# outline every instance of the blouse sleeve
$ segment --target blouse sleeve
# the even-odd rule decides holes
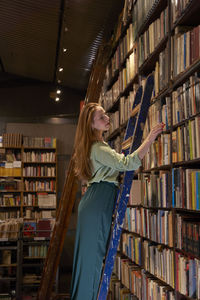
[[[137,151],[134,152],[126,156],[122,154],[117,153],[114,149],[111,149],[109,145],[105,143],[98,143],[93,146],[95,147],[94,152],[95,160],[103,165],[114,169],[118,171],[124,171],[137,170],[141,165],[141,161],[138,155]]]

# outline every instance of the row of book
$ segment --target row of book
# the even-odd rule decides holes
[[[139,60],[138,58],[139,64],[139,68],[155,49],[165,36],[167,35],[168,31],[168,7],[162,11],[159,17],[152,23],[150,25],[146,31],[139,38],[138,42],[138,46]]]
[[[185,161],[196,159],[200,157],[200,116],[199,116],[194,119],[187,122],[182,126],[179,126],[176,130],[172,132],[172,162]]]
[[[120,125],[124,125],[128,120],[130,117],[132,109],[133,103],[134,98],[130,96],[132,96],[133,95],[129,95],[129,97],[125,98],[126,97],[121,97],[120,100],[119,105],[120,119],[119,121]],[[133,94],[132,92],[131,94]]]
[[[156,245],[151,242],[144,240],[142,243],[142,251],[144,259],[143,266],[144,269],[152,274],[161,280],[165,282],[173,288],[175,287],[174,272],[174,255],[173,250],[168,248],[162,247],[160,245]]]
[[[146,207],[158,207],[169,208],[171,205],[170,197],[171,185],[171,176],[170,172],[166,171],[159,171],[159,174],[149,174],[151,175],[145,174],[143,177],[143,194],[144,192],[143,198],[141,202],[142,205]]]
[[[35,220],[42,219],[51,219],[56,217],[55,208],[54,206],[54,210],[50,209],[52,210],[46,210],[48,209],[42,210],[34,210],[31,208],[26,208],[24,212],[23,211],[24,216],[23,214],[24,219],[37,219]]]
[[[173,111],[172,124],[174,125],[190,117],[195,115],[200,112],[200,78],[199,78],[197,73],[195,73],[192,77],[191,75],[188,81],[187,81],[181,86],[176,90],[172,92],[172,113]]]
[[[47,191],[51,192],[55,192],[56,188],[56,184],[55,180],[40,180],[42,181],[34,180],[26,180],[25,179],[24,184],[25,191],[36,191],[34,192],[42,191],[47,192]]]
[[[31,152],[23,152],[23,162],[39,162],[37,163],[44,162],[49,162],[56,163],[56,156],[55,152],[50,151],[50,152],[33,151],[29,151]]]
[[[37,219],[39,220],[25,221],[23,223],[23,233],[24,237],[34,238],[35,237],[44,237],[49,238],[51,235],[51,233],[55,224],[55,220],[53,219]]]
[[[24,206],[30,206],[37,207],[37,206],[41,208],[44,207],[51,207],[55,208],[56,206],[56,194],[54,193],[49,193],[51,194],[45,192],[41,193],[37,193],[35,194],[29,193],[23,196],[23,200]]]
[[[123,233],[121,238],[122,242],[122,253],[129,257],[132,261],[141,266],[142,264],[142,253],[141,249],[142,245],[142,241],[141,237],[134,236],[133,234]]]
[[[177,214],[176,217],[176,229],[175,242],[175,246],[176,248],[181,249],[188,253],[197,257],[200,257],[200,228],[199,219],[198,215],[197,217],[189,215],[183,215]]]
[[[170,134],[166,133],[162,134],[157,139],[151,146],[148,152],[143,160],[143,165],[145,170],[170,164],[172,158],[172,163],[183,161],[187,161],[199,158],[200,156],[200,117],[198,116],[193,119],[188,121],[184,125],[177,127],[177,129],[172,132],[172,153],[170,150],[170,143],[171,139]]]
[[[27,166],[23,168],[23,176],[27,177],[32,176],[38,177],[36,176],[43,177],[41,176],[50,177],[55,177],[56,169],[55,167],[45,165],[45,166],[38,165],[36,166]]]
[[[152,143],[148,151],[143,160],[143,164],[144,170],[147,170],[152,168],[159,167],[165,165],[169,165],[170,163],[170,152],[171,154],[170,148],[171,142],[169,133],[163,133],[158,137],[156,141]]]
[[[119,70],[125,59],[128,53],[132,50],[133,46],[133,24],[131,23],[128,28],[125,35],[120,42],[111,60],[111,63],[107,65],[105,78],[105,82],[106,86],[108,85],[111,80],[114,76],[116,71]]]
[[[23,219],[21,218],[13,218],[8,220],[4,220],[4,219],[0,217],[1,220],[0,225],[0,239],[17,239],[19,237],[20,229],[23,223]],[[6,219],[8,219],[7,217]]]
[[[182,294],[195,299],[200,299],[200,260],[189,257],[185,257],[185,256],[178,252],[175,252],[176,274],[175,272],[176,280],[176,290],[180,292]]]
[[[146,0],[142,1],[136,1],[134,6],[133,9],[133,20],[134,32],[134,36],[137,36],[139,30],[149,14],[152,8],[156,6],[157,2],[156,0]]]
[[[24,136],[23,139],[23,146],[26,147],[49,148],[56,148],[56,138],[52,137],[32,137]]]
[[[122,259],[121,262],[121,281],[124,286],[128,288],[131,293],[135,295],[138,299],[141,299],[142,294],[141,277],[141,269],[136,266],[132,264],[130,264],[130,261],[126,259]]]
[[[100,102],[104,101],[104,105],[105,109],[109,109],[112,105],[117,99],[120,95],[122,93],[123,93],[127,86],[134,78],[138,72],[137,61],[137,53],[136,55],[137,48],[134,48],[134,50],[126,60],[126,65],[121,71],[120,69],[119,75],[117,79],[110,90],[104,92],[104,87],[102,90],[100,98]]]
[[[0,143],[2,147],[21,147],[22,145],[22,134],[16,133],[4,133],[0,139]]]
[[[21,161],[16,161],[12,162],[1,162],[0,165],[0,176],[6,176],[17,177],[21,176]]]
[[[15,253],[16,255],[16,252],[12,250],[4,249],[6,250],[2,250],[0,253],[0,265],[10,265],[16,263],[16,259],[17,260]]]
[[[2,212],[1,210],[0,215],[0,220],[14,219],[18,219],[22,216],[21,215],[19,210],[13,210],[15,211],[10,211]]]
[[[114,131],[119,128],[120,123],[119,122],[119,113],[120,115],[119,111],[117,111],[111,114],[110,115],[110,125],[109,132],[108,130],[109,136]]]
[[[21,199],[20,195],[16,194],[4,194],[0,196],[0,207],[9,206],[20,206],[21,204]]]
[[[172,24],[176,22],[175,21],[179,18],[186,8],[187,6],[191,1],[189,0],[179,0],[172,2],[171,7],[171,20]]]
[[[24,258],[45,258],[47,256],[48,246],[48,245],[43,243],[40,245],[30,245],[26,247],[24,247],[24,255],[23,253]]]
[[[167,285],[160,282],[151,275],[144,270],[141,271],[142,279],[142,287],[143,285],[142,298],[140,299],[145,300],[157,299],[162,300],[175,300],[176,298],[173,290],[168,286]]]
[[[155,79],[154,88],[155,92],[155,96],[157,96],[159,93],[160,92],[167,87],[168,83],[169,75],[169,62],[168,47],[168,43],[167,45],[163,51],[159,53],[159,59],[156,61],[154,75]]]
[[[168,245],[169,247],[173,247],[173,242],[172,219],[172,211],[167,211],[159,209],[156,211],[148,209],[141,207],[140,208],[128,207],[126,211],[125,219],[124,224],[124,229],[128,230],[128,231],[137,233],[142,237],[144,237],[158,243]]]
[[[182,208],[192,210],[199,210],[200,208],[200,169],[187,169],[183,168],[179,167],[181,168],[173,168],[172,171],[172,206],[178,208]]]
[[[6,161],[8,162],[21,161],[21,149],[12,149],[4,148],[0,148],[0,162]]]
[[[157,279],[155,277],[136,265],[132,263],[127,259],[121,258],[119,262],[120,264],[120,279],[124,287],[128,289],[126,292],[129,297],[133,296],[137,298],[125,298],[128,299],[133,299],[148,300],[152,299],[165,300],[174,300],[175,298],[173,290],[168,286]],[[114,297],[115,294],[115,299],[120,299],[120,287],[118,275],[112,279],[110,288]]]
[[[150,129],[154,127],[157,124],[161,122],[162,122],[166,125],[165,126],[164,130],[168,130],[170,128],[171,124],[171,103],[170,97],[165,97],[161,99],[157,99],[149,108],[147,121],[145,125],[144,136],[145,137],[147,136],[150,131]]]
[[[171,39],[172,49],[171,70],[171,78],[173,78],[184,71],[185,70],[191,65],[199,59],[200,55],[200,42],[199,35],[200,25],[182,34],[175,34]],[[179,53],[179,55],[176,54]]]
[[[107,300],[134,300],[136,299],[130,292],[126,287],[122,286],[119,280],[115,278],[111,278],[110,287],[110,288],[109,292],[107,296]]]

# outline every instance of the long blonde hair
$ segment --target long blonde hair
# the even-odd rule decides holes
[[[80,114],[76,132],[74,146],[74,152],[73,157],[74,163],[75,169],[74,167],[75,174],[79,179],[84,180],[88,180],[91,178],[92,174],[92,168],[91,164],[90,155],[92,145],[97,139],[97,130],[92,128],[92,124],[94,116],[94,113],[100,105],[96,103],[87,103],[83,108]]]

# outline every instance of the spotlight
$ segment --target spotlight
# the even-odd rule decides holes
[[[57,102],[61,99],[58,97],[56,97],[55,100]]]
[[[59,72],[62,72],[63,70],[63,68],[61,67],[59,67]]]
[[[61,94],[61,90],[57,89],[56,93],[59,94]]]

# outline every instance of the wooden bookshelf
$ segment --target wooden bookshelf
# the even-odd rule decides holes
[[[138,86],[144,83],[146,76],[153,71],[155,75],[155,92],[152,98],[149,118],[143,136],[147,135],[152,125],[159,120],[166,123],[166,118],[169,123],[167,128],[151,148],[149,156],[144,157],[143,166],[138,173],[138,178],[146,188],[142,188],[141,203],[134,205],[128,204],[123,235],[130,237],[129,243],[123,245],[123,236],[120,245],[120,251],[117,256],[115,268],[108,299],[112,299],[116,290],[134,299],[150,299],[146,295],[142,298],[147,289],[159,289],[163,299],[177,300],[184,299],[200,299],[200,248],[198,248],[199,254],[194,253],[196,244],[191,233],[191,228],[200,235],[199,219],[200,215],[200,161],[199,149],[200,145],[195,142],[200,140],[200,116],[200,40],[190,40],[199,44],[191,46],[198,49],[198,55],[195,60],[188,51],[189,63],[186,68],[186,50],[181,43],[183,33],[194,29],[185,26],[195,27],[200,26],[200,2],[193,0],[183,1],[179,0],[173,3],[169,0],[132,1],[132,10],[122,12],[127,15],[126,19],[130,21],[128,15],[132,15],[134,38],[134,43],[138,43],[141,36],[145,35],[151,24],[157,24],[163,10],[167,10],[167,23],[166,34],[140,66],[134,66],[138,70],[134,79],[127,83],[125,78],[121,77],[120,71],[127,67],[127,61],[132,51],[125,47],[122,60],[110,81],[106,76],[98,102],[105,108],[108,100],[110,104],[108,111],[111,115],[119,110],[119,126],[110,134],[106,137],[108,142],[114,147],[120,143],[120,137],[124,128],[120,122],[120,104],[121,98],[125,97],[125,101],[132,101],[131,93],[135,93]],[[118,47],[128,34],[130,23],[125,28],[123,23],[116,26],[123,29],[108,63],[108,74],[112,74],[112,59],[117,55]],[[151,262],[146,254],[147,248],[154,249],[159,257],[159,263],[165,272],[165,280],[151,270],[155,269],[153,251],[149,253]],[[141,264],[136,263],[127,253],[138,253],[142,256]],[[180,38],[180,53],[173,49],[173,41]],[[135,249],[131,242],[132,236],[140,241],[140,249]],[[183,169],[181,180],[179,185],[179,178],[173,178],[176,169]],[[174,199],[178,189],[183,193],[178,196],[182,207],[178,207]],[[190,249],[188,251],[176,246],[176,242],[188,244]],[[129,279],[133,276],[138,285],[138,291],[134,290]],[[179,100],[187,97],[192,98],[191,103],[183,102],[177,106]],[[186,194],[191,204],[196,206],[196,210],[185,204]],[[151,234],[159,234],[161,239],[165,239],[164,243],[157,238],[151,238]],[[174,119],[178,113],[184,117],[178,121]],[[185,224],[183,228],[176,225],[177,220]],[[137,65],[139,62],[141,48],[137,52]],[[160,66],[163,56],[166,62],[164,66]],[[170,262],[169,269],[165,269],[166,261]],[[181,32],[179,27],[184,25],[185,31]],[[166,205],[160,205],[165,197]],[[153,201],[160,201],[158,205],[153,205]],[[187,234],[183,231],[185,227],[189,230]],[[149,9],[145,11],[145,5],[149,5]],[[148,260],[149,266],[146,270],[145,266]],[[184,118],[185,107],[188,112]],[[179,157],[181,151],[184,159]],[[178,279],[181,275],[182,285]],[[184,61],[184,65],[176,67]],[[195,275],[194,268],[199,272]],[[140,220],[138,225],[134,220]],[[193,187],[195,183],[196,195]],[[165,73],[160,72],[162,67]],[[176,150],[178,155],[175,160]],[[160,299],[154,294],[155,299]],[[136,229],[130,231],[130,227]],[[176,15],[174,19],[172,12]],[[121,89],[124,83],[125,88]],[[127,252],[122,251],[123,247]],[[195,171],[186,171],[191,169]],[[177,93],[176,97],[172,96]],[[176,76],[172,76],[177,72]]]
[[[23,296],[24,284],[24,279],[28,268],[31,277],[30,270],[41,275],[44,261],[49,244],[51,233],[56,214],[57,202],[57,156],[56,139],[52,138],[44,138],[24,137],[12,134],[3,134],[4,137],[9,145],[0,148],[0,158],[2,162],[6,161],[7,154],[12,155],[19,165],[20,176],[5,176],[2,169],[0,177],[2,184],[0,191],[0,212],[1,216],[6,215],[1,218],[5,221],[0,224],[0,259],[3,251],[11,251],[13,256],[16,258],[16,262],[12,261],[8,263],[0,261],[0,266],[5,274],[0,279],[6,282],[10,287],[8,292],[15,289],[17,298]],[[16,232],[12,232],[13,226],[11,217],[15,218]],[[6,269],[10,269],[15,276],[7,276]],[[31,229],[25,226],[28,224],[36,226]],[[31,254],[31,250],[35,251],[34,255],[28,255],[28,250]],[[44,221],[49,223],[46,225],[39,222]],[[40,281],[38,278],[37,283],[37,288]],[[18,141],[21,145],[15,146]],[[14,283],[9,285],[10,280]],[[5,166],[1,164],[1,169]],[[8,181],[9,185],[4,183]],[[29,286],[30,292],[32,287]],[[15,238],[12,237],[15,233]]]

